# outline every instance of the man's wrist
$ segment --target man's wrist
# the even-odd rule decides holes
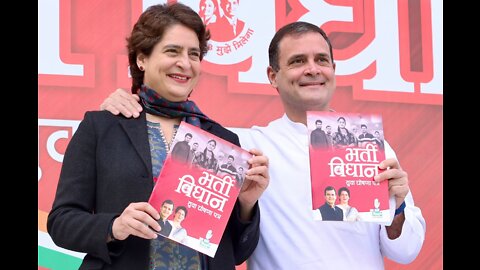
[[[399,214],[403,213],[406,206],[406,204],[404,200],[401,205],[395,210],[395,216],[399,215]]]

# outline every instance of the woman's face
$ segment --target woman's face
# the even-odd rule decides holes
[[[178,210],[175,214],[174,219],[175,221],[180,222],[184,220],[185,216],[185,212],[182,210]]]
[[[162,39],[155,46],[150,56],[147,57],[142,54],[137,56],[137,63],[145,68],[144,84],[156,91],[159,95],[168,100],[174,102],[185,101],[194,88],[197,84],[201,70],[200,59],[201,54],[198,37],[194,31],[182,25],[178,24],[170,27],[165,31]]]
[[[211,17],[214,13],[215,9],[215,5],[212,0],[206,0],[205,3],[205,11],[204,13],[206,17]]]
[[[344,191],[342,191],[339,195],[339,199],[341,203],[344,203],[348,204],[349,198],[348,192]]]
[[[209,143],[208,141],[207,148],[209,151],[213,151],[215,149],[216,145],[213,141],[210,141]]]

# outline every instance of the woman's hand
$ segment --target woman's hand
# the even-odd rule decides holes
[[[153,239],[157,238],[157,234],[151,228],[155,230],[160,231],[161,228],[157,221],[160,217],[160,216],[157,210],[147,202],[139,202],[137,203],[130,203],[127,208],[125,208],[121,215],[114,220],[112,227],[112,234],[116,240],[125,240],[128,236],[133,235],[147,239]]]
[[[248,162],[250,164],[250,168],[246,172],[244,181],[238,198],[241,206],[241,220],[250,220],[251,216],[251,212],[255,204],[259,198],[266,189],[269,183],[269,177],[268,166],[269,162],[268,157],[263,155],[261,151],[257,149],[251,149],[249,152],[254,155]]]

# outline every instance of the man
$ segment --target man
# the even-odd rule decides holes
[[[195,141],[192,145],[189,156],[189,160],[188,163],[191,164],[193,160],[196,156],[197,154],[197,150],[199,146],[200,145],[196,142]]]
[[[232,175],[236,175],[236,169],[233,165],[234,157],[231,155],[229,155],[227,159],[227,162],[221,165],[219,169],[220,173],[221,172],[227,173]]]
[[[368,129],[366,125],[365,124],[361,124],[362,135],[361,133],[358,138],[359,140],[359,146],[364,147],[368,143],[372,143],[374,139],[374,137],[370,132],[369,134]]]
[[[328,125],[326,127],[326,134],[328,145],[328,146],[330,149],[333,148],[333,137],[331,127],[332,126]]]
[[[326,134],[322,129],[322,121],[319,119],[315,121],[316,129],[314,129],[311,133],[310,138],[310,142],[313,148],[327,148],[328,146],[328,140]]]
[[[219,3],[219,8],[220,18],[216,22],[212,24],[208,27],[212,34],[212,38],[216,41],[228,41],[233,39],[241,33],[246,23],[239,19],[238,16],[239,0],[217,0]]]
[[[380,135],[380,132],[379,131],[375,131],[374,134],[374,141],[379,147],[379,148],[383,150],[385,148],[384,143]]]
[[[216,155],[216,165],[214,169],[212,171],[216,174],[218,174],[220,171],[221,164],[224,164],[225,154],[223,151],[219,151]]]
[[[319,215],[319,219],[321,220],[328,221],[343,221],[343,210],[339,207],[335,205],[336,199],[336,192],[333,186],[327,186],[324,191],[325,201],[323,205],[318,208]]]
[[[237,183],[240,187],[243,183],[244,179],[245,176],[244,175],[244,168],[240,166],[239,166],[237,171],[236,178]]]
[[[262,209],[261,234],[257,248],[247,262],[249,270],[306,269],[362,269],[377,270],[384,269],[383,257],[405,265],[414,260],[419,253],[425,237],[425,221],[419,208],[415,206],[409,187],[407,174],[401,167],[392,148],[385,142],[387,159],[380,163],[379,168],[384,171],[375,176],[374,180],[379,182],[388,180],[390,195],[391,213],[396,212],[390,226],[358,222],[327,222],[315,221],[312,217],[312,205],[308,146],[308,135],[306,112],[310,110],[325,111],[331,110],[329,104],[336,88],[335,73],[335,66],[331,44],[323,30],[312,24],[304,22],[294,22],[284,26],[277,31],[269,46],[269,65],[267,73],[271,85],[277,89],[286,113],[282,117],[271,122],[265,127],[254,126],[250,129],[236,131],[240,138],[241,146],[247,148],[256,147],[269,154],[271,161],[269,171],[272,180],[266,190],[259,199],[259,205]],[[118,114],[121,110],[125,116],[137,115],[135,97],[122,90],[117,90],[100,106]],[[292,218],[292,208],[296,212]],[[294,224],[299,224],[298,229]]]
[[[352,128],[352,133],[354,137],[354,145],[356,148],[359,144],[358,133],[358,129],[356,125],[353,125]]]
[[[191,149],[189,143],[192,138],[192,134],[190,133],[186,133],[183,141],[180,141],[175,144],[172,150],[171,155],[172,158],[178,161],[188,164],[189,160],[191,160],[190,155],[190,151]]]
[[[172,229],[172,227],[171,223],[167,220],[168,218],[172,213],[174,206],[174,204],[172,200],[167,199],[162,203],[160,211],[160,219],[158,220],[159,226],[160,224],[161,229],[158,233],[161,235],[166,236],[168,237]]]

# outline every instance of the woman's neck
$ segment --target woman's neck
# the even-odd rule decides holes
[[[181,118],[168,118],[147,113],[146,115],[146,119],[151,122],[158,123],[160,124],[160,127],[167,142],[171,142],[175,132],[174,126],[180,124],[181,120]]]

